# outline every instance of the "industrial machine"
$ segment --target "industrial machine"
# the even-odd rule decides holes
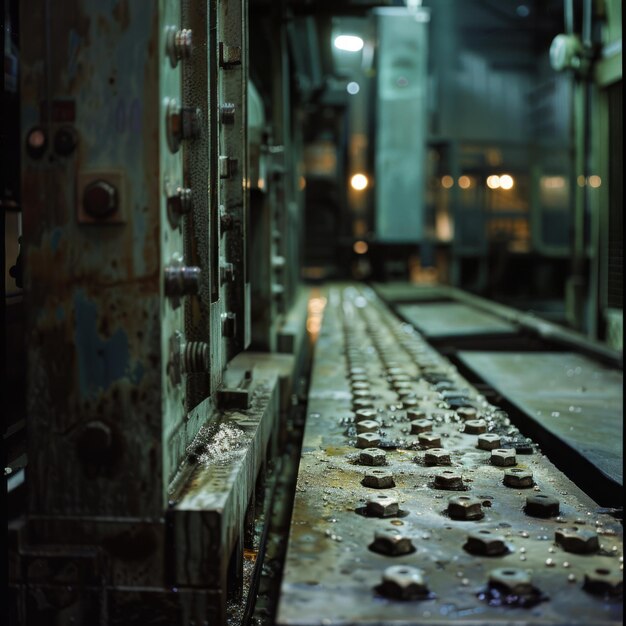
[[[5,1],[5,55],[3,188],[5,283],[4,465],[8,508],[7,593],[1,624],[103,626],[255,626],[333,624],[493,624],[610,625],[622,623],[622,385],[620,253],[621,147],[613,125],[621,113],[620,2],[369,1],[309,2],[305,0]],[[571,116],[541,126],[567,100]],[[510,37],[519,37],[517,53],[505,54]]]

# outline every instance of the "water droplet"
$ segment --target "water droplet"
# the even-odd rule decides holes
[[[566,561],[564,562],[562,563],[564,564],[562,564],[564,568],[568,568],[570,567],[570,563]]]
[[[558,417],[560,416],[560,412],[556,411],[553,411],[551,414],[552,417]]]
[[[545,565],[549,567],[554,567],[556,564],[553,559],[549,558],[545,560]]]
[[[568,582],[572,583],[575,582],[576,582],[576,576],[573,574],[569,574],[567,578]]]

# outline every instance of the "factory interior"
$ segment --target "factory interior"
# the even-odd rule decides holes
[[[0,624],[10,626],[611,626],[623,623],[623,195],[622,0],[3,0],[4,83],[2,93],[3,331],[2,417],[6,527]]]

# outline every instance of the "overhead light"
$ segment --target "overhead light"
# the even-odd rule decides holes
[[[444,175],[441,179],[441,184],[444,188],[449,189],[454,185],[454,180],[452,176],[448,175]]]
[[[338,35],[334,40],[334,44],[337,49],[350,52],[356,52],[360,51],[363,47],[364,43],[362,38],[354,35]]]
[[[360,87],[358,83],[353,81],[347,84],[346,88],[347,92],[351,95],[355,95],[360,92]]]
[[[364,174],[359,173],[352,175],[350,182],[352,188],[358,191],[364,190],[368,185],[368,178]]]
[[[500,176],[499,180],[500,184],[500,187],[505,190],[509,190],[513,188],[514,184],[514,180],[510,175],[506,174]]]
[[[497,175],[491,175],[487,178],[486,182],[487,186],[491,189],[496,189],[500,187],[501,185],[500,177]]]

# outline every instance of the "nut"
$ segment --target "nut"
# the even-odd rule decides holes
[[[487,424],[485,420],[479,419],[466,420],[463,432],[467,434],[480,434],[486,432],[487,428]]]
[[[370,399],[360,398],[356,398],[352,400],[352,405],[355,411],[366,408],[372,408],[374,402]]]
[[[426,448],[441,448],[441,436],[433,433],[422,433],[418,435],[418,441],[420,445]]]
[[[380,494],[369,498],[366,502],[366,511],[371,515],[378,517],[387,517],[397,515],[399,511],[399,506],[397,498],[393,497],[393,496]]]
[[[381,466],[386,465],[386,454],[384,450],[377,448],[366,448],[360,453],[359,458],[359,462],[361,465],[374,466]]]
[[[369,391],[370,389],[370,384],[362,380],[353,380],[350,384],[353,390],[356,391]]]
[[[478,414],[476,409],[471,407],[460,407],[455,413],[463,420],[474,420]]]
[[[415,549],[410,538],[405,536],[397,529],[376,531],[374,537],[374,541],[370,544],[369,549],[375,552],[389,556],[399,556],[412,553]]]
[[[531,516],[543,518],[556,517],[559,513],[560,502],[557,498],[543,494],[534,494],[526,498],[525,513]]]
[[[442,470],[435,475],[434,482],[435,487],[442,489],[446,489],[450,490],[459,489],[463,487],[462,475],[452,470]]]
[[[426,412],[420,409],[410,409],[408,410],[407,411],[407,418],[412,421],[413,420],[422,420],[426,418]]]
[[[595,532],[591,531],[573,528],[558,528],[555,532],[555,543],[567,552],[579,554],[589,554],[599,551],[599,543],[598,536]]]
[[[484,433],[479,435],[477,439],[477,444],[478,448],[485,450],[493,450],[501,447],[501,440],[500,436],[494,433]]]
[[[370,433],[377,432],[380,427],[380,423],[374,420],[364,420],[356,423],[356,429],[357,433]]]
[[[411,434],[417,434],[428,431],[432,431],[433,423],[426,419],[418,419],[410,422],[411,429]]]
[[[474,497],[462,495],[464,496],[454,496],[449,499],[447,510],[449,516],[454,519],[463,520],[470,520],[479,519],[483,517],[481,501]]]
[[[364,449],[369,448],[380,445],[380,437],[377,433],[367,432],[366,433],[357,434],[356,443],[356,447]]]
[[[623,581],[622,577],[618,571],[610,568],[603,567],[594,569],[585,573],[584,579],[583,588],[590,593],[602,595],[622,595]]]
[[[526,571],[519,569],[508,567],[504,568],[498,568],[490,571],[488,579],[490,587],[495,587],[505,591],[508,594],[522,595],[532,593],[531,577]]]
[[[360,409],[355,412],[354,422],[359,422],[367,420],[374,420],[377,416],[376,410],[369,408],[363,408],[365,409]]]
[[[391,488],[395,486],[394,479],[392,473],[386,470],[374,469],[366,472],[362,481],[363,486],[380,489]]]
[[[383,595],[396,599],[403,600],[412,600],[420,598],[428,594],[428,588],[425,582],[422,571],[416,568],[404,565],[400,565],[387,568],[383,574],[380,590]]]
[[[516,457],[514,449],[502,449],[498,448],[492,450],[490,460],[492,465],[501,466],[512,466],[516,465]]]
[[[533,475],[531,471],[515,468],[504,471],[503,481],[506,486],[518,488],[526,488],[534,486]]]
[[[424,462],[428,465],[434,466],[435,465],[443,466],[451,464],[451,458],[449,452],[441,448],[433,448],[425,452],[424,458]]]
[[[504,537],[486,529],[482,529],[468,534],[467,540],[463,547],[467,551],[474,555],[491,556],[498,556],[508,553],[508,549]]]

